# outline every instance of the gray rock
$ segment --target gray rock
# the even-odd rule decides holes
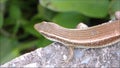
[[[91,49],[76,48],[74,51],[74,56],[72,60],[70,62],[66,63],[65,62],[69,56],[69,52],[68,47],[65,47],[64,45],[57,42],[55,42],[51,44],[44,48],[39,48],[34,51],[33,51],[29,53],[27,53],[19,57],[17,57],[14,59],[0,66],[1,67],[24,67],[22,68],[27,67],[36,67],[34,68],[41,67],[98,67],[105,68],[112,67],[116,67],[120,68],[120,42],[117,43],[107,47],[101,48],[94,48],[96,49],[90,48]]]

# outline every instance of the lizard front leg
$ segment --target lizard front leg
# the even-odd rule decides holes
[[[68,47],[69,51],[69,56],[67,60],[65,61],[66,63],[70,62],[73,58],[74,54],[74,47],[72,46],[70,46]]]
[[[72,44],[67,46],[70,46],[68,47],[69,49],[69,56],[67,60],[66,61],[66,62],[70,62],[73,58],[74,54],[74,50],[75,46],[73,46]],[[81,22],[82,23],[79,23],[76,27],[76,29],[82,29],[80,30],[86,29],[89,27],[85,24]],[[86,50],[86,49],[85,48],[85,50]]]

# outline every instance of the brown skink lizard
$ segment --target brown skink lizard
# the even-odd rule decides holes
[[[61,42],[59,43],[68,44],[65,46],[70,46],[84,48],[95,48],[104,47],[110,45],[112,43],[116,43],[114,42],[120,41],[120,20],[116,20],[116,21],[111,22],[113,23],[106,23],[99,25],[87,28],[88,29],[82,29],[84,30],[78,29],[68,29],[60,26],[54,23],[48,22],[44,22],[36,24],[35,25],[35,29],[38,31],[44,36],[48,39],[54,41]]]
[[[73,56],[73,49],[76,48],[98,48],[108,46],[115,43],[120,41],[120,20],[117,20],[113,21],[111,23],[107,22],[106,23],[91,27],[89,27],[85,29],[70,29],[62,27],[54,23],[50,22],[44,22],[36,24],[34,25],[36,26],[34,26],[37,31],[39,32],[45,37],[50,40],[55,41],[62,43],[67,46],[69,47],[71,52],[70,53],[71,57],[70,55],[69,61]]]

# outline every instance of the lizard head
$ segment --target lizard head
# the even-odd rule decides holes
[[[47,33],[53,32],[60,26],[56,24],[51,22],[46,22],[44,21],[40,23],[34,25],[34,28],[39,32],[49,32]]]

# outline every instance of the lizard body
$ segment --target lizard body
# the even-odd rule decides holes
[[[117,21],[111,21],[113,22],[109,23],[108,22],[103,24],[91,27],[89,27],[85,29],[70,29],[62,27],[54,23],[49,22],[45,22],[39,23],[35,25],[35,29],[48,39],[50,40],[59,42],[65,44],[67,46],[71,46],[77,48],[96,48],[108,46],[117,42],[120,41],[120,20],[115,20]]]

